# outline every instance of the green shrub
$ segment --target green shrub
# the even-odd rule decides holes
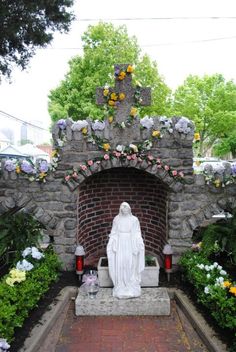
[[[20,257],[22,251],[27,247],[33,246],[37,246],[41,237],[41,230],[43,226],[29,214],[23,211],[13,214],[9,211],[0,217],[0,258],[6,251],[12,251],[16,253],[11,258],[11,262],[17,261]]]
[[[232,218],[227,218],[216,223],[208,226],[207,228],[202,231],[202,249],[207,257],[208,256],[213,253],[225,253],[230,261],[236,265],[236,209],[234,209]]]
[[[0,304],[1,308],[0,321],[0,337],[5,338],[9,342],[14,339],[14,331],[16,327],[21,327],[25,319],[29,314],[30,310],[37,306],[38,301],[49,288],[52,282],[56,281],[60,264],[56,255],[51,249],[47,249],[44,253],[45,257],[38,261],[38,265],[34,267],[31,271],[26,272],[26,280],[19,283],[14,284],[14,286],[9,286],[6,282],[7,275],[2,278],[0,282]]]

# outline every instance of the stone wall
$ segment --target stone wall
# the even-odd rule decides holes
[[[66,129],[62,130],[55,124],[53,131],[54,146],[59,150],[60,158],[56,170],[46,177],[46,183],[30,182],[25,175],[6,171],[2,164],[2,174],[0,180],[0,215],[13,208],[23,208],[44,224],[48,233],[54,240],[53,245],[63,262],[65,269],[70,270],[74,268],[74,256],[75,246],[78,241],[85,246],[88,260],[106,251],[107,236],[112,226],[112,218],[117,214],[120,201],[127,201],[132,205],[133,214],[140,218],[142,231],[145,238],[147,252],[160,255],[163,245],[168,240],[174,248],[174,263],[178,260],[179,255],[191,245],[191,239],[193,231],[229,204],[235,208],[236,185],[232,184],[224,188],[217,188],[205,184],[204,176],[198,175],[193,175],[192,162],[192,150],[193,128],[189,134],[179,133],[174,127],[179,118],[172,118],[173,133],[162,129],[160,118],[153,118],[154,124],[153,129],[162,131],[162,139],[151,138],[152,130],[140,129],[139,119],[134,119],[132,125],[122,129],[106,121],[104,130],[92,131],[92,122],[88,120],[88,131],[86,135],[74,128],[75,124],[70,120],[66,120]],[[130,142],[139,147],[139,151],[134,159],[124,156],[115,158],[114,153],[119,145],[129,146]],[[110,151],[105,151],[97,144],[98,140],[105,140],[110,142]],[[180,182],[180,178],[174,176],[170,171],[185,172],[184,182]],[[65,184],[65,177],[71,169],[76,170],[76,177],[70,176]],[[150,149],[144,147],[143,141],[153,141]],[[64,141],[64,146],[58,147]],[[94,163],[89,166],[91,159]]]

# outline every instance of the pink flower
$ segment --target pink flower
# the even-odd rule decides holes
[[[94,165],[93,164],[93,160],[88,160],[87,164],[90,166]]]
[[[158,157],[157,162],[159,164],[161,164],[161,161]]]
[[[105,160],[109,160],[110,158],[108,154],[105,154],[104,157]]]
[[[173,176],[177,176],[178,172],[175,170],[173,170],[172,173]]]
[[[167,172],[170,168],[168,165],[165,165],[164,168]]]
[[[119,158],[121,155],[121,153],[116,151],[114,151],[114,153],[115,157]]]
[[[127,159],[130,160],[133,158],[129,155],[127,155]]]
[[[155,158],[151,155],[148,155],[148,159],[151,161]]]
[[[65,176],[65,180],[68,182],[70,180],[71,176],[70,175],[66,175],[68,176]]]
[[[180,173],[179,171],[179,176],[183,178],[184,177],[184,173],[181,171]]]
[[[87,170],[87,166],[83,164],[81,164],[79,165],[82,170],[85,171]]]
[[[161,168],[163,167],[159,164],[158,163],[157,168]]]
[[[132,154],[131,156],[132,160],[136,160],[137,158],[136,154]]]

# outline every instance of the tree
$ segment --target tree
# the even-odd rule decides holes
[[[219,143],[225,139],[230,137],[235,132],[236,124],[236,84],[232,81],[226,81],[222,75],[217,74],[201,77],[189,75],[182,86],[178,87],[174,95],[173,108],[173,114],[186,116],[195,122],[196,128],[196,132],[200,132],[199,153],[200,155],[204,154],[204,150],[212,146],[215,142]]]
[[[76,120],[88,117],[95,119],[101,119],[105,116],[102,108],[96,106],[95,98],[96,88],[108,84],[114,87],[114,64],[126,63],[135,64],[135,75],[133,81],[138,81],[144,86],[148,86],[152,87],[153,103],[153,107],[142,108],[141,114],[149,113],[164,114],[170,91],[158,73],[156,62],[151,62],[147,55],[140,57],[140,50],[135,37],[129,37],[125,26],[115,28],[112,24],[104,23],[100,23],[95,26],[89,26],[87,31],[82,36],[84,55],[74,57],[69,63],[69,71],[64,79],[57,88],[51,91],[49,97],[49,112],[53,121],[69,116]]]
[[[73,5],[74,0],[10,0],[0,0],[0,74],[10,77],[13,63],[25,70],[30,58],[34,55],[36,47],[43,47],[51,42],[53,38],[53,32],[57,30],[61,32],[67,32],[71,23],[74,18],[73,14],[67,10]]]

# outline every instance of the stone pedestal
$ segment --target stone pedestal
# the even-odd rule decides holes
[[[157,316],[164,315],[170,315],[170,299],[166,288],[143,288],[142,291],[141,296],[137,298],[125,299],[119,299],[112,296],[112,288],[100,288],[96,298],[91,298],[86,295],[83,291],[79,289],[78,295],[75,302],[75,314],[78,316],[107,316],[126,315],[130,316],[139,315],[153,315]]]
[[[141,274],[141,287],[157,287],[159,284],[159,273],[160,267],[158,261],[156,257],[154,257],[155,265],[156,266],[146,266],[144,270]],[[113,287],[113,284],[111,279],[109,275],[108,267],[106,266],[102,266],[101,263],[103,259],[107,259],[105,257],[101,257],[99,260],[98,265],[98,272],[99,286],[102,287]]]

